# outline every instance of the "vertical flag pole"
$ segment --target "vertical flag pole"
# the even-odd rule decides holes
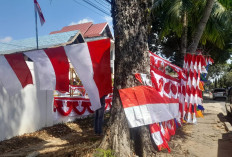
[[[36,34],[36,40],[37,50],[38,48],[38,34],[37,21],[37,12],[35,4],[34,3],[35,16],[35,20]]]

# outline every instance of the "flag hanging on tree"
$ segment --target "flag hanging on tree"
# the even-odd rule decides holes
[[[154,123],[161,122],[173,119],[178,117],[179,113],[179,101],[178,99],[170,98],[164,95],[163,98],[156,89],[152,87],[148,86],[138,86],[136,87],[128,88],[124,89],[120,89],[119,92],[120,96],[123,106],[129,125],[130,128],[137,127]]]
[[[41,25],[43,25],[45,22],[45,18],[44,17],[41,9],[38,2],[36,1],[38,0],[34,0],[34,4],[35,10],[38,14],[39,16]]]

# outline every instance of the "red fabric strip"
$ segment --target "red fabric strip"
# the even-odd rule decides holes
[[[94,75],[94,79],[98,88],[100,97],[101,97],[110,93],[112,93],[112,82],[111,78],[110,59],[110,39],[103,39],[105,40],[101,40],[89,42],[87,43],[88,45],[89,51],[91,58],[93,66]]]
[[[9,64],[15,73],[21,84],[23,88],[27,85],[29,84],[33,84],[32,76],[30,71],[24,59],[23,53],[19,53],[15,54],[10,54],[4,55]]]
[[[54,48],[44,49],[45,52],[49,58],[53,66],[56,76],[56,90],[61,91],[69,91],[69,64],[68,59],[66,55],[65,51],[63,47],[56,47],[58,48]]]

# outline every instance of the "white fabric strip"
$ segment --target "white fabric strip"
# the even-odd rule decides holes
[[[163,104],[150,104],[137,106],[125,108],[124,109],[129,125],[130,128],[146,125],[156,123],[170,120],[176,118],[178,118],[179,112],[179,104],[177,103]]]
[[[159,131],[155,132],[151,134],[152,138],[157,146],[161,145],[162,143],[163,145],[163,141]]]
[[[94,73],[93,71],[93,67],[88,47],[86,43],[79,43],[81,44],[65,46],[64,48],[67,56],[74,67],[83,84],[86,91],[87,92],[91,102],[93,110],[99,109],[101,107],[99,95],[99,92],[93,77]]]
[[[40,84],[40,89],[43,90],[55,90],[56,84],[56,77],[54,69],[51,62],[46,53],[42,50],[35,50],[37,51],[32,51],[24,53],[27,56],[34,61],[35,66],[37,70]]]
[[[0,58],[0,80],[3,86],[6,90],[9,95],[16,95],[14,94],[19,93],[22,88],[22,86],[15,73],[4,56],[1,55]]]

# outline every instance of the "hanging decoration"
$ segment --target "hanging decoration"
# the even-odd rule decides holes
[[[203,55],[198,55],[186,54],[184,61],[183,69],[156,55],[150,52],[150,75],[146,74],[138,73],[135,74],[135,78],[142,84],[147,86],[141,86],[119,90],[120,95],[123,105],[126,116],[130,127],[135,127],[150,124],[150,128],[151,136],[154,142],[158,147],[159,150],[166,149],[170,152],[170,149],[167,143],[170,139],[171,136],[175,135],[176,129],[179,125],[180,127],[183,122],[193,123],[197,123],[196,117],[203,117],[202,111],[205,109],[202,105],[203,96],[202,98],[202,91],[204,91],[204,82],[201,81],[201,74],[207,74],[208,67],[205,66],[214,61],[210,58],[206,59]],[[176,115],[169,119],[161,118],[160,114],[159,114],[154,111],[162,111],[163,106],[164,107],[168,105],[164,103],[171,100],[174,100],[178,102],[176,107],[177,111]],[[174,77],[166,74],[166,70],[165,70],[167,66],[171,67],[178,75]],[[153,106],[158,105],[162,100],[163,102],[158,108],[160,109],[153,109],[149,106]],[[162,114],[169,115],[169,112],[173,113],[172,108],[170,108]],[[146,88],[156,89],[154,90],[150,90],[150,92],[144,92]],[[148,101],[140,101],[143,100],[150,100],[150,104]],[[153,110],[155,113],[150,114]],[[161,119],[157,119],[158,116]],[[148,98],[149,94],[151,97]],[[155,119],[157,121],[152,121]],[[154,99],[153,101],[152,96]]]
[[[94,111],[91,104],[90,99],[82,97],[54,97],[54,112],[58,111],[62,116],[67,116],[73,111],[78,115],[82,115],[86,113],[88,110],[88,113],[94,113]],[[111,108],[112,102],[112,98],[111,96],[107,96],[105,99],[105,110]]]

